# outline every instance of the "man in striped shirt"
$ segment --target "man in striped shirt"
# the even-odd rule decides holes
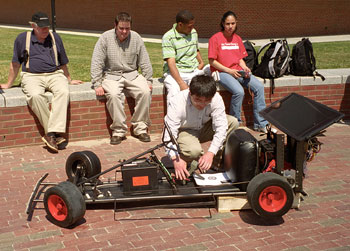
[[[202,75],[204,64],[199,50],[198,41],[198,35],[196,31],[193,27],[195,22],[194,17],[188,10],[182,10],[176,16],[176,22],[170,30],[163,35],[162,42],[162,49],[164,64],[164,83],[167,89],[167,103],[169,106],[170,99],[177,93],[188,88],[190,82],[193,77],[198,75]]]

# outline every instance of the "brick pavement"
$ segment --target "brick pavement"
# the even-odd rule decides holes
[[[62,229],[48,222],[42,205],[38,204],[30,220],[25,213],[26,203],[37,180],[46,172],[50,173],[47,181],[62,181],[66,179],[64,168],[66,158],[74,151],[89,150],[94,151],[101,160],[103,170],[112,166],[120,159],[125,159],[151,147],[160,141],[160,134],[152,135],[153,143],[141,143],[129,136],[120,146],[110,146],[108,140],[73,142],[57,154],[51,154],[42,146],[0,149],[0,250],[201,250],[350,250],[350,129],[349,125],[334,124],[327,130],[326,137],[320,139],[324,144],[321,151],[308,168],[308,177],[303,184],[309,195],[302,203],[299,210],[290,210],[282,219],[271,221],[261,220],[250,210],[218,214],[215,209],[211,209],[212,217],[210,219],[208,209],[152,209],[121,212],[117,214],[119,221],[114,221],[112,208],[87,209],[84,222],[73,229]]]

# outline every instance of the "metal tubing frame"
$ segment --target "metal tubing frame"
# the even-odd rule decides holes
[[[284,135],[282,134],[276,134],[275,141],[276,139],[275,145],[276,143],[276,150],[275,148],[276,154],[276,170],[279,175],[281,175],[284,167]]]
[[[38,190],[40,186],[41,184],[42,186],[42,182],[49,174],[50,173],[45,173],[37,182],[35,186],[27,203],[26,212],[28,214],[29,214],[32,208],[32,204],[34,201],[34,199],[37,194]]]
[[[162,136],[162,143],[157,145],[156,146],[145,151],[144,152],[137,155],[114,166],[106,170],[87,179],[76,184],[78,186],[79,186],[89,181],[96,179],[100,176],[113,170],[123,165],[128,164],[141,157],[148,153],[154,153],[154,150],[156,150],[167,145],[168,144],[172,142],[176,146],[176,150],[180,153],[180,149],[178,144],[176,140],[173,136],[167,123],[164,120],[164,128]],[[165,134],[165,130],[167,130],[170,138],[170,140],[166,141],[164,140]],[[161,167],[161,169],[165,175],[167,175],[163,170]]]
[[[155,146],[155,147],[149,149],[133,157],[128,159],[102,172],[84,180],[76,184],[79,186],[89,181],[96,179],[102,175],[111,171],[123,165],[128,164],[143,156],[148,153],[152,153],[153,151],[165,146],[165,145],[169,143],[171,141],[165,142],[164,142]]]
[[[90,203],[100,203],[113,202],[115,201],[120,203],[125,202],[125,203],[132,202],[142,201],[157,200],[181,199],[202,198],[203,198],[215,196],[240,196],[248,194],[245,192],[235,191],[237,192],[215,192],[207,193],[189,194],[183,195],[179,194],[175,195],[152,195],[140,197],[134,197],[120,198],[108,199],[102,200],[104,199],[94,200],[85,200],[85,202]]]
[[[296,180],[295,192],[299,192],[304,193],[303,188],[303,168],[305,167],[303,167],[305,160],[306,155],[307,141],[298,141],[296,142],[295,161],[295,167],[296,173],[295,182]]]

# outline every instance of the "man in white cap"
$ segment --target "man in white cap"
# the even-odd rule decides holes
[[[22,89],[26,96],[28,104],[37,117],[44,130],[45,134],[42,139],[49,149],[54,152],[58,152],[58,145],[67,140],[59,134],[66,132],[67,109],[69,102],[69,91],[68,84],[80,84],[81,80],[71,80],[67,65],[68,59],[60,36],[56,33],[49,32],[50,21],[46,13],[38,12],[33,15],[30,23],[33,29],[31,32],[24,32],[18,35],[15,41],[12,61],[10,65],[8,80],[7,84],[0,84],[0,88],[5,89],[11,87],[17,76],[21,65],[22,65],[21,80]],[[49,102],[44,94],[47,91],[52,92],[53,96],[50,109]]]

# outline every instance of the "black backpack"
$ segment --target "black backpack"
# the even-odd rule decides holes
[[[266,49],[265,54],[261,57],[261,61],[253,72],[253,74],[257,76],[265,79],[266,78],[271,79],[271,92],[273,95],[274,89],[274,78],[277,78],[289,73],[290,53],[288,43],[286,39],[275,40],[277,41],[272,40],[260,48],[257,54],[258,61],[259,63],[259,55]]]
[[[259,59],[259,56],[264,49],[267,48],[264,54],[261,58],[261,62],[257,66],[253,73],[257,76],[263,78],[276,78],[280,77],[289,72],[290,52],[288,44],[286,38],[281,40],[275,40],[277,41],[272,40],[260,48],[257,54],[257,58]]]
[[[313,49],[311,41],[307,38],[303,38],[302,40],[298,42],[293,46],[292,53],[291,70],[291,74],[295,75],[296,76],[320,76],[322,80],[325,80],[324,76],[323,76],[316,71],[316,60],[313,53]]]
[[[249,41],[250,40],[247,40],[243,43],[248,55],[244,58],[245,64],[246,62],[247,67],[249,67],[251,71],[255,70],[255,69],[257,65],[257,54],[255,49],[253,45],[255,45],[254,43]]]

